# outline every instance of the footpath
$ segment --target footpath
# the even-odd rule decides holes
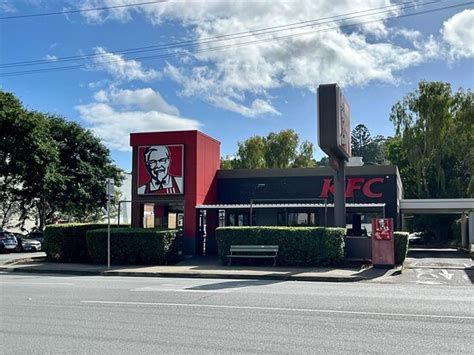
[[[0,271],[7,272],[83,275],[120,276],[147,277],[199,278],[240,279],[256,279],[279,280],[336,282],[352,282],[376,279],[400,274],[402,268],[392,269],[377,269],[361,263],[342,267],[304,267],[299,268],[291,267],[269,267],[238,265],[227,266],[222,264],[217,257],[195,257],[187,259],[176,265],[164,266],[121,266],[113,265],[109,270],[106,265],[62,263],[48,262],[45,257],[34,257],[30,258],[13,260],[0,265]]]

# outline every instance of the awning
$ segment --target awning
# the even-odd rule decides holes
[[[447,214],[451,213],[458,214],[474,211],[474,198],[466,198],[462,199],[402,199],[400,202],[400,209],[402,213],[407,214]]]
[[[329,203],[326,205],[322,203],[269,203],[267,204],[257,203],[255,204],[204,204],[196,205],[197,209],[215,210],[222,209],[247,209],[254,208],[252,209],[269,208],[326,208],[334,208],[334,203]],[[383,208],[387,205],[384,203],[346,203],[346,208],[368,209]]]

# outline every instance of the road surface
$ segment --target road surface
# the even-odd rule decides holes
[[[64,353],[139,354],[146,353],[194,353],[198,354],[267,353],[389,353],[472,354],[472,330],[474,326],[474,288],[470,285],[460,285],[362,282],[356,283],[326,283],[209,279],[140,278],[10,274],[0,274],[1,319],[0,323],[1,345],[3,354]]]

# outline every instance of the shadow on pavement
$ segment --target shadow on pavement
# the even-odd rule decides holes
[[[218,290],[238,288],[249,287],[259,286],[263,286],[283,282],[278,280],[242,280],[238,281],[231,281],[214,283],[186,288],[188,290]]]

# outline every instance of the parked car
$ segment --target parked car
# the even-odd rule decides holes
[[[3,232],[2,234],[3,236],[0,240],[0,252],[11,252],[18,251],[21,249],[18,247],[18,243],[16,238],[14,235],[7,232]]]
[[[27,239],[31,239],[36,240],[43,244],[44,242],[44,233],[40,231],[36,231],[32,232],[28,233],[25,238]]]
[[[20,243],[21,249],[21,251],[41,251],[42,245],[40,241],[33,239],[23,238]]]
[[[422,244],[423,240],[423,233],[421,232],[414,232],[409,234],[409,244],[412,245],[418,245]]]

